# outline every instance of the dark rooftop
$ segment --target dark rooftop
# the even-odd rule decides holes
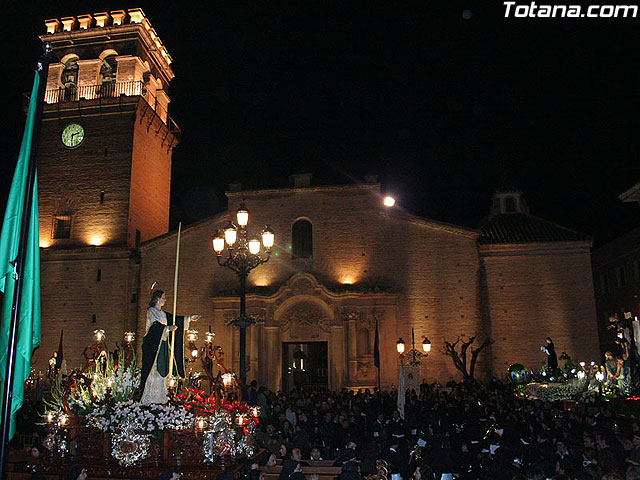
[[[592,237],[561,226],[549,221],[525,213],[510,213],[497,215],[488,220],[481,228],[481,233],[478,240],[480,244],[528,243],[551,242],[593,241]]]

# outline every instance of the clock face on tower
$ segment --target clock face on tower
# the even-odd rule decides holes
[[[63,143],[66,147],[72,148],[76,148],[83,142],[85,135],[84,128],[80,125],[76,123],[69,123],[63,130],[61,135],[61,139]]]

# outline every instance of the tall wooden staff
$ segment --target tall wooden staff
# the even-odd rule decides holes
[[[173,296],[173,320],[175,326],[176,324],[177,295],[178,278],[180,245],[181,231],[181,221],[179,224],[177,240],[176,260],[175,269],[174,279]],[[173,369],[175,354],[174,350],[175,340],[175,331],[170,332],[170,359],[169,378],[173,377]]]

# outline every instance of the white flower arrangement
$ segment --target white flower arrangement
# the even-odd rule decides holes
[[[71,390],[71,394],[67,398],[68,406],[81,415],[89,415],[98,404],[104,403],[105,398],[109,395],[108,402],[118,402],[130,399],[140,383],[140,369],[137,365],[135,352],[130,352],[132,358],[127,358],[128,352],[121,348],[118,352],[117,363],[109,354],[106,365],[102,367],[96,364],[77,378],[85,377],[90,383],[90,392],[88,383],[79,383]],[[50,404],[58,409],[63,409],[62,400],[65,387],[58,382],[52,392],[53,402]]]
[[[583,393],[587,387],[587,383],[586,379],[573,379],[563,383],[531,383],[526,386],[526,390],[530,399],[536,399],[544,401],[550,401],[571,400],[575,399]]]
[[[86,425],[97,428],[104,432],[114,433],[126,426],[133,430],[154,433],[168,429],[181,430],[194,428],[195,416],[182,406],[163,404],[144,405],[131,399],[140,382],[141,373],[134,355],[127,362],[125,350],[119,351],[117,366],[110,359],[103,370],[97,365],[87,371],[84,375],[91,382],[91,394],[87,384],[80,383],[75,386],[67,398],[68,405],[73,411],[83,417]],[[52,401],[46,405],[52,410],[63,412],[64,386],[58,383],[52,391]]]
[[[158,404],[146,405],[131,400],[127,400],[108,407],[102,406],[95,409],[86,418],[87,425],[95,427],[105,432],[115,432],[124,425],[128,425],[134,430],[152,432],[167,430],[183,430],[193,428],[195,416],[180,406]]]
[[[140,382],[140,372],[138,367],[133,362],[125,368],[114,369],[113,366],[108,366],[104,373],[98,369],[89,371],[87,375],[92,380],[91,387],[95,403],[99,403],[103,401],[109,388],[112,401],[118,402],[130,399]],[[87,413],[91,412],[95,405],[92,401],[88,388],[79,385],[74,394],[69,396],[68,403],[71,408],[77,408],[80,412]]]

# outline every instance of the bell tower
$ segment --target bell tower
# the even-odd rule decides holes
[[[127,12],[123,10],[46,20],[47,34],[40,36],[42,42],[51,42],[53,59],[48,77],[39,161],[40,237],[44,247],[122,245],[134,248],[141,242],[165,233],[168,228],[171,161],[171,151],[178,143],[179,130],[168,115],[169,97],[166,91],[174,75],[170,67],[172,59],[141,9],[132,9]]]
[[[507,188],[495,192],[493,195],[489,218],[504,214],[515,214],[520,213],[527,214],[529,213],[529,209],[520,190],[513,188]]]
[[[52,48],[38,155],[38,180],[42,274],[43,331],[47,330],[37,363],[42,365],[57,345],[55,339],[63,327],[65,331],[65,349],[90,343],[94,329],[104,329],[113,343],[121,340],[123,331],[135,330],[139,266],[137,248],[140,243],[168,232],[172,151],[178,143],[180,131],[169,115],[168,86],[174,75],[171,68],[172,58],[141,9],[130,9],[45,20],[46,32],[40,39],[51,44]],[[65,358],[75,367],[81,362],[78,354],[65,352]]]

